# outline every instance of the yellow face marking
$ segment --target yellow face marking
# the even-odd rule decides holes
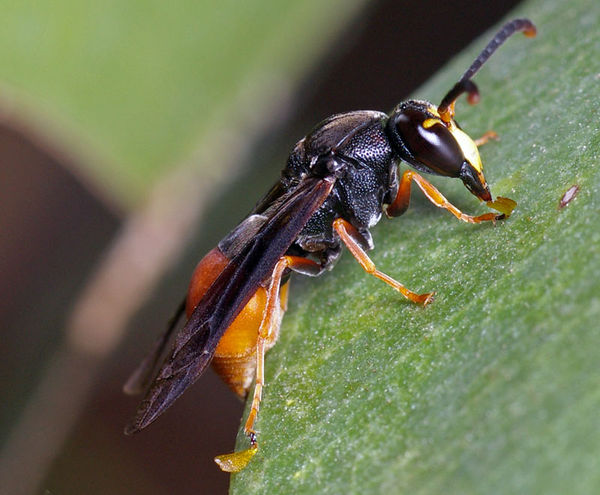
[[[422,128],[428,129],[436,124],[439,124],[444,125],[442,121],[436,118],[429,118],[424,121],[422,125],[424,127]]]
[[[477,147],[472,139],[463,131],[456,126],[454,126],[449,129],[462,151],[466,159],[473,167],[477,172],[481,174],[483,169],[480,156]]]

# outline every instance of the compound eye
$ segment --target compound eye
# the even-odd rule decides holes
[[[428,169],[432,172],[446,176],[458,177],[465,158],[458,143],[446,126],[439,120],[423,112],[416,109],[409,108],[404,110],[397,115],[395,124],[397,133],[417,164]]]

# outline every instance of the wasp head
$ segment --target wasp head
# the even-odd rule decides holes
[[[476,144],[457,124],[452,117],[442,116],[434,105],[427,102],[411,100],[400,104],[392,113],[387,124],[387,132],[394,150],[400,157],[419,171],[461,179],[470,192],[483,201],[491,201],[491,195],[483,174],[481,160]]]
[[[454,119],[454,106],[458,97],[465,93],[470,104],[478,103],[479,97],[478,88],[471,79],[479,70],[500,45],[516,32],[522,32],[529,37],[536,35],[536,26],[528,19],[515,19],[502,27],[457,82],[444,97],[438,107],[426,102],[413,100],[397,105],[387,121],[386,131],[395,152],[404,160],[420,171],[441,175],[460,178],[468,189],[481,200],[491,202],[491,195],[483,174],[481,161],[475,142],[461,130]],[[492,202],[495,207],[498,202]]]

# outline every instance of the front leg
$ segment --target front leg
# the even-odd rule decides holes
[[[419,187],[428,199],[436,206],[447,210],[460,220],[470,223],[480,223],[486,221],[494,221],[506,218],[510,215],[516,204],[512,199],[498,197],[495,201],[488,201],[486,204],[490,207],[498,210],[502,214],[488,213],[477,216],[468,215],[464,213],[451,203],[430,183],[417,173],[411,170],[407,170],[402,175],[396,197],[392,203],[386,209],[386,215],[389,217],[399,216],[405,212],[409,206],[411,190],[411,183],[414,181]]]

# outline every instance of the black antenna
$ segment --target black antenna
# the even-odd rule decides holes
[[[502,27],[465,72],[459,80],[446,95],[438,107],[438,111],[443,121],[448,123],[453,118],[454,112],[454,104],[457,98],[463,93],[467,93],[469,103],[473,104],[479,102],[479,93],[476,85],[471,80],[471,79],[496,50],[511,36],[515,33],[521,31],[527,36],[531,37],[535,36],[537,31],[535,26],[529,19],[516,19],[509,22]]]

